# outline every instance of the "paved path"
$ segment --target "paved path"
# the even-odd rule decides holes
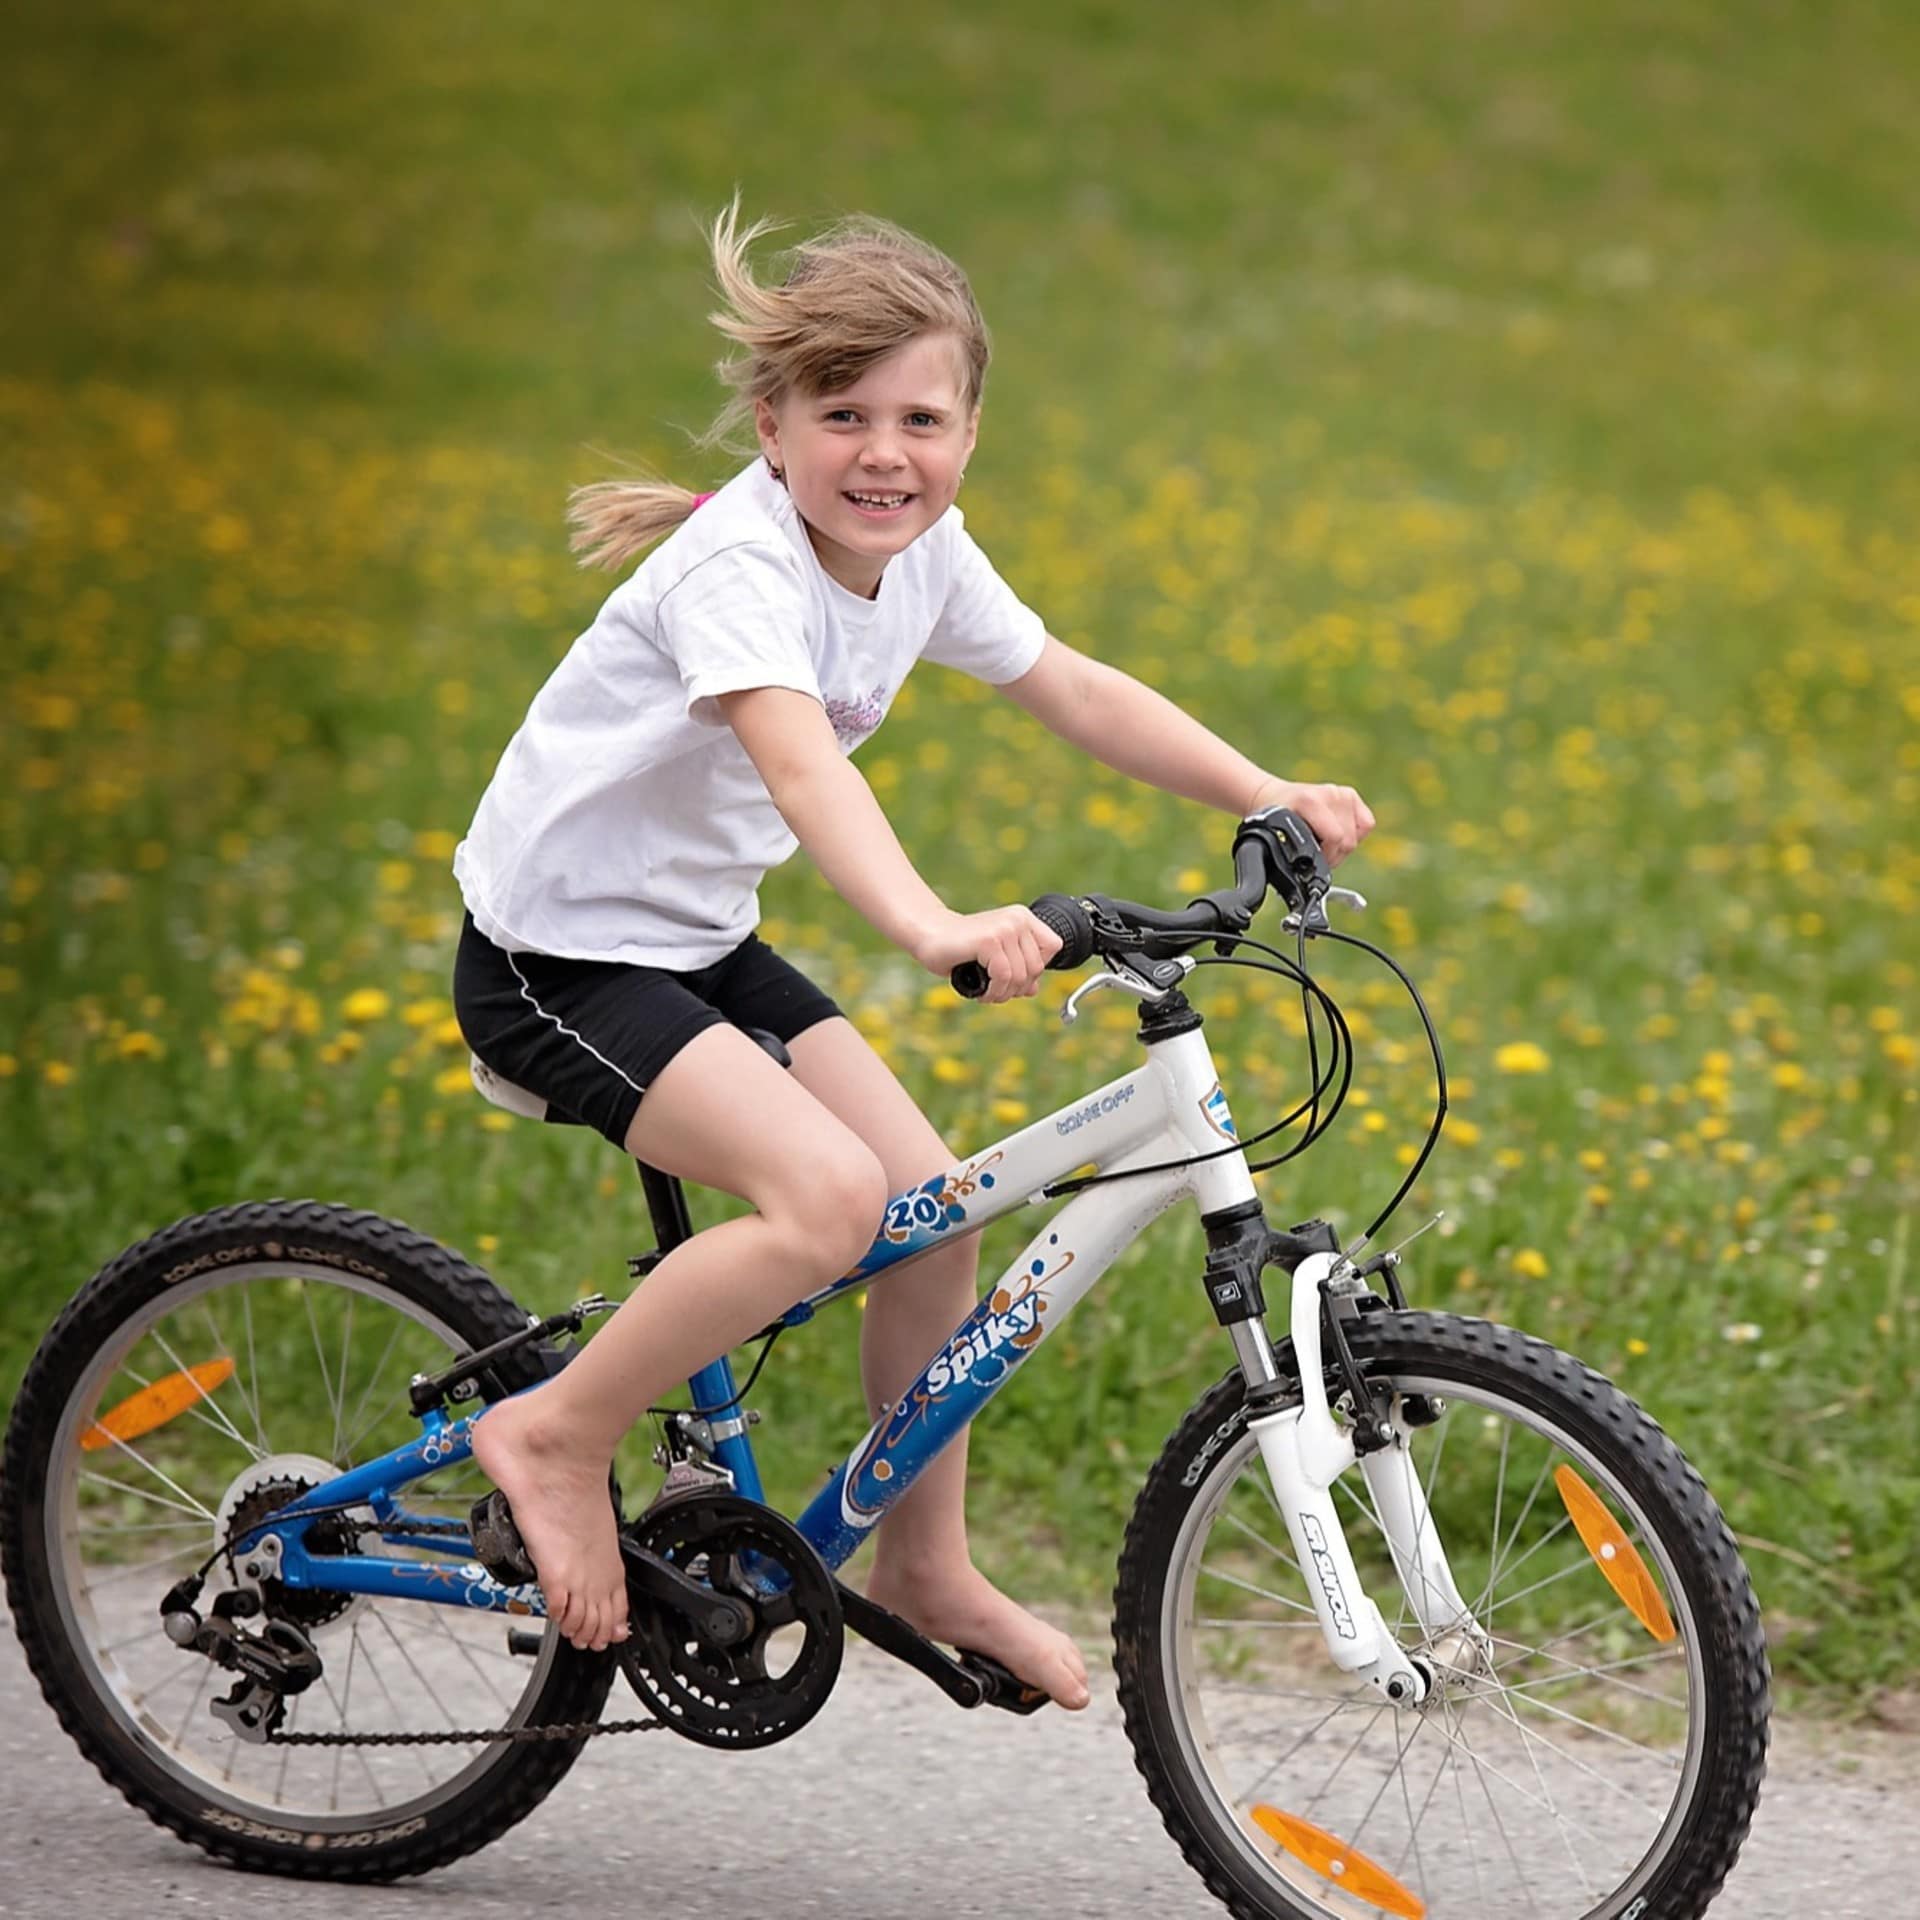
[[[262,1898],[302,1920],[382,1920],[440,1914],[483,1920],[540,1912],[713,1920],[771,1906],[782,1920],[1048,1916],[1048,1920],[1217,1920],[1221,1913],[1163,1832],[1134,1769],[1107,1674],[1096,1672],[1094,1706],[1078,1717],[1048,1710],[1030,1720],[956,1711],[919,1678],[853,1641],[839,1689],[819,1719],[796,1739],[753,1755],[715,1755],[660,1733],[593,1745],[544,1806],[495,1846],[426,1878],[384,1888],[342,1888],[255,1879],[216,1866],[129,1807],[73,1750],[37,1692],[7,1621],[0,1618],[0,1915],[240,1913]],[[1876,1920],[1920,1911],[1920,1740],[1789,1730],[1779,1742],[1756,1827],[1712,1920]]]

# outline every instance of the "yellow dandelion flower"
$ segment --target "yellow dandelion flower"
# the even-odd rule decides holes
[[[12,1054],[0,1054],[0,1079],[14,1077],[18,1070],[18,1062]]]
[[[1482,1137],[1482,1129],[1475,1122],[1450,1117],[1447,1130],[1450,1138],[1457,1144],[1470,1147],[1478,1143]]]
[[[363,1024],[372,1022],[385,1016],[391,1009],[390,996],[382,989],[375,987],[363,987],[350,994],[342,1004],[343,1018]]]
[[[379,891],[391,895],[406,892],[414,880],[414,868],[410,862],[402,860],[385,860],[378,865],[376,880]]]
[[[960,1084],[972,1079],[974,1071],[967,1063],[950,1055],[941,1055],[934,1060],[931,1070],[935,1078],[945,1084]]]
[[[1497,1166],[1506,1171],[1516,1171],[1525,1165],[1526,1157],[1524,1151],[1513,1147],[1505,1147],[1498,1150],[1494,1157]]]
[[[1546,1072],[1550,1065],[1550,1057],[1543,1048],[1531,1041],[1506,1043],[1497,1049],[1494,1056],[1495,1067],[1501,1072],[1511,1074],[1531,1074]]]
[[[437,861],[450,860],[458,844],[458,836],[445,830],[422,830],[413,836],[413,850],[417,857]]]
[[[135,1030],[122,1035],[117,1044],[116,1050],[119,1057],[125,1059],[158,1059],[165,1054],[164,1044],[153,1034],[144,1030]]]
[[[444,998],[426,998],[410,1002],[402,1010],[401,1018],[407,1026],[417,1029],[433,1025],[444,1020],[450,1011],[449,1004]]]
[[[1882,1041],[1882,1054],[1894,1065],[1902,1067],[1912,1067],[1920,1057],[1920,1047],[1911,1035],[1896,1032],[1888,1035]]]
[[[990,1108],[991,1116],[996,1123],[1004,1125],[1016,1125],[1028,1119],[1030,1109],[1024,1101],[1004,1097],[993,1100]]]
[[[1540,1279],[1546,1277],[1550,1269],[1545,1257],[1537,1249],[1523,1248],[1513,1254],[1510,1263],[1514,1271],[1525,1279]]]
[[[473,1092],[473,1083],[470,1070],[466,1065],[445,1068],[433,1078],[433,1086],[436,1093],[446,1096],[465,1094]]]
[[[1596,1183],[1586,1188],[1587,1203],[1596,1208],[1603,1208],[1611,1204],[1614,1196],[1612,1188],[1604,1184]]]
[[[53,1087],[63,1087],[71,1083],[75,1076],[74,1069],[69,1063],[59,1060],[50,1060],[45,1063],[42,1069],[42,1076],[45,1083]]]
[[[1369,1134],[1378,1134],[1387,1130],[1389,1123],[1385,1115],[1376,1110],[1371,1110],[1364,1113],[1361,1120],[1362,1130]]]
[[[484,1130],[492,1132],[504,1132],[513,1125],[513,1116],[496,1109],[489,1109],[478,1116],[477,1124]]]
[[[1650,1350],[1649,1344],[1643,1339],[1636,1336],[1629,1338],[1626,1342],[1626,1352],[1633,1357],[1641,1357],[1647,1354]]]

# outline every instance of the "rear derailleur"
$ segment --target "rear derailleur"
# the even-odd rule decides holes
[[[173,1644],[206,1657],[241,1676],[228,1696],[209,1703],[212,1714],[248,1743],[266,1744],[284,1720],[286,1700],[308,1689],[322,1674],[322,1661],[310,1638],[290,1620],[270,1619],[259,1634],[237,1624],[262,1612],[260,1594],[245,1587],[224,1590],[214,1598],[209,1617],[203,1619],[196,1608],[205,1580],[195,1573],[173,1587],[159,1605],[165,1631]]]

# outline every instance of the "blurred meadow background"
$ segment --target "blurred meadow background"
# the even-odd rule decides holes
[[[1397,1230],[1447,1212],[1409,1256],[1417,1302],[1514,1321],[1590,1358],[1665,1421],[1715,1488],[1749,1553],[1791,1699],[1893,1714],[1919,1652],[1920,1348],[1912,1260],[1920,950],[1920,394],[1912,343],[1920,283],[1920,17],[1892,4],[1289,5],[864,7],[190,6],[26,0],[0,86],[9,229],[0,346],[0,1397],[70,1292],[123,1245],[179,1216],[246,1197],[306,1194],[389,1212],[467,1252],[540,1311],[607,1287],[649,1239],[637,1181],[601,1141],[497,1114],[472,1094],[446,991],[459,907],[448,858],[526,702],[608,588],[566,553],[564,494],[632,456],[709,487],[734,463],[688,450],[719,402],[701,226],[728,197],[806,226],[861,208],[921,230],[969,267],[998,343],[965,509],[998,566],[1059,635],[1153,682],[1279,772],[1358,785],[1382,824],[1344,873],[1435,1008],[1453,1077],[1454,1117]],[[1183,1407],[1231,1358],[1199,1291],[1196,1224],[1158,1225],[976,1432],[974,1526],[983,1560],[1027,1596],[1099,1602],[1134,1489]],[[1168,901],[1225,881],[1231,824],[1089,766],[982,687],[927,667],[860,761],[925,874],[968,909],[1060,887]],[[883,944],[799,859],[766,885],[767,932],[819,974],[964,1152],[1122,1070],[1135,1057],[1127,1008],[1059,1027],[1064,979],[1019,1008],[968,1007]],[[1425,1047],[1395,984],[1358,954],[1317,952],[1360,1044],[1357,1091],[1327,1143],[1262,1181],[1271,1217],[1363,1225],[1411,1162],[1431,1107]],[[755,1393],[773,1490],[801,1498],[861,1429],[851,1308],[787,1340]],[[1291,1107],[1306,1079],[1297,1006],[1224,969],[1195,983],[1243,1134]],[[1018,1251],[1018,1223],[989,1237],[989,1272]]]

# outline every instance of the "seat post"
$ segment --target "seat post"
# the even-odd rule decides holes
[[[693,1230],[681,1180],[637,1159],[635,1163],[644,1188],[655,1232],[657,1252],[663,1256],[692,1237]]]

